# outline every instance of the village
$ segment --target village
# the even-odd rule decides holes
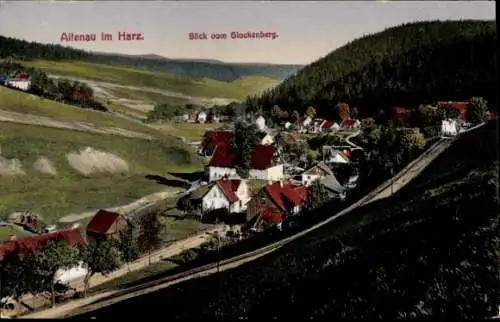
[[[207,130],[193,146],[196,152],[206,160],[205,171],[178,201],[176,207],[184,216],[231,226],[230,232],[237,234],[239,239],[271,230],[281,231],[298,225],[303,217],[326,203],[335,204],[339,209],[350,200],[350,193],[358,187],[361,178],[360,163],[365,157],[366,151],[358,139],[375,123],[373,118],[357,118],[345,103],[339,110],[348,109],[337,121],[315,117],[316,111],[311,107],[302,115],[283,113],[277,106],[268,114],[260,112],[237,114],[233,117],[222,116],[208,110],[190,111],[171,121],[189,123],[210,123],[214,127]],[[0,244],[0,257],[5,257],[8,252],[36,252],[50,241],[62,241],[72,247],[99,240],[118,239],[131,228],[130,214],[103,210],[97,212],[85,227],[75,226],[69,229],[59,230],[53,225],[35,229],[41,233],[27,237],[12,237]],[[467,114],[469,102],[438,102],[435,107],[429,108],[443,115],[439,124],[435,127],[436,137],[452,137],[475,124],[468,121]],[[59,283],[65,284],[88,275],[89,271],[81,262],[75,265],[59,269],[55,277]],[[3,80],[4,85],[26,91],[29,87],[29,74],[16,75]],[[392,109],[391,122],[397,123],[411,116],[414,110],[398,107]],[[12,223],[24,227],[38,226],[37,219],[28,215],[16,216]],[[3,311],[16,315],[18,309],[12,296],[5,296],[2,300]],[[490,120],[497,117],[488,111],[485,119]],[[241,151],[247,149],[248,155],[244,156]]]

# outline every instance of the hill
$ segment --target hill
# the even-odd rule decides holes
[[[357,106],[362,117],[372,116],[380,108],[396,106],[416,107],[420,104],[431,103],[440,100],[467,100],[473,96],[482,96],[495,107],[496,101],[496,65],[497,57],[496,42],[497,38],[495,21],[437,21],[412,23],[399,26],[355,40],[308,65],[276,87],[262,95],[248,98],[248,103],[255,108],[262,107],[267,110],[276,104],[289,111],[296,109],[303,113],[310,104],[316,107],[319,114],[328,117],[336,117],[335,106],[341,101],[353,106]]]
[[[149,312],[172,318],[242,317],[321,318],[375,318],[390,319],[395,318],[482,319],[496,315],[500,301],[499,261],[500,255],[498,200],[498,163],[496,155],[496,124],[492,123],[462,137],[432,163],[419,181],[392,197],[374,202],[299,239],[262,258],[234,269],[203,278],[190,280],[159,291],[123,301],[103,309],[87,313],[84,317],[106,318],[117,314],[131,314],[141,307],[150,307]],[[437,182],[428,180],[445,174],[446,178]],[[473,159],[465,150],[475,146]]]
[[[179,190],[183,183],[175,174],[202,170],[201,160],[194,156],[191,149],[174,136],[166,135],[140,122],[135,122],[113,114],[78,108],[0,86],[0,217],[3,218],[14,212],[33,211],[42,215],[45,221],[52,223],[70,213],[90,211],[96,208],[122,206],[152,193]],[[160,184],[155,180],[148,179],[147,175],[163,177]]]
[[[53,60],[59,61],[68,60],[82,60],[88,62],[110,65],[145,69],[159,72],[163,72],[178,76],[193,78],[208,78],[225,82],[232,81],[245,76],[262,76],[280,80],[284,79],[297,71],[302,66],[298,65],[247,64],[227,63],[203,60],[192,60],[170,59],[150,54],[145,57],[137,56],[115,54],[93,53],[62,46],[58,45],[48,45],[0,36],[0,57],[10,57],[18,59],[26,59]]]

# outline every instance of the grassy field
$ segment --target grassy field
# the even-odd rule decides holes
[[[165,95],[146,91],[134,90],[122,88],[110,88],[105,90],[110,94],[118,98],[133,100],[143,101],[145,102],[162,104],[162,103],[174,105],[183,105],[187,104],[191,102],[189,99]]]
[[[9,159],[19,159],[27,175],[23,176],[4,176],[0,182],[0,214],[7,215],[15,211],[24,211],[30,209],[41,214],[46,221],[52,222],[69,213],[87,211],[102,207],[117,206],[129,203],[145,195],[179,185],[179,178],[174,177],[169,173],[185,173],[202,169],[201,161],[197,158],[179,140],[157,140],[151,141],[107,135],[102,135],[36,126],[7,123],[0,123],[0,143],[2,156]],[[85,178],[69,166],[66,157],[67,153],[90,147],[115,154],[129,163],[129,175],[105,175],[97,177]],[[34,171],[32,163],[41,156],[47,157],[55,166],[58,174],[54,177]],[[162,184],[145,178],[146,175],[157,175],[165,178]]]
[[[208,124],[188,123],[183,123],[175,123],[153,124],[154,128],[158,129],[162,133],[174,136],[181,136],[185,138],[188,142],[194,142],[201,141],[203,135],[207,129],[212,129],[217,128],[221,126],[220,124]]]
[[[128,120],[109,113],[102,112],[79,108],[39,97],[3,87],[0,87],[0,109],[21,113],[25,113],[52,118],[56,120],[70,122],[83,122],[92,123],[100,127],[115,127],[137,132],[148,134],[154,136],[158,135],[157,131],[139,123]]]
[[[193,80],[186,78],[174,76],[164,73],[154,72],[143,69],[137,69],[105,65],[78,61],[60,62],[38,60],[22,62],[25,66],[39,68],[49,73],[60,75],[84,78],[92,80],[135,86],[156,88],[185,94],[187,95],[205,97],[222,97],[239,99],[243,99],[249,94],[255,93],[275,85],[279,82],[268,77],[254,76],[249,76],[233,82],[223,82],[210,79]]]

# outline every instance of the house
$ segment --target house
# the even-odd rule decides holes
[[[398,121],[407,121],[411,115],[412,111],[409,109],[402,107],[393,107],[392,110],[392,116],[393,120]]]
[[[190,113],[184,113],[181,117],[182,121],[184,122],[188,122],[190,118]]]
[[[459,131],[459,127],[457,121],[458,120],[447,119],[449,120],[442,120],[441,129],[441,135],[446,136],[453,136],[457,135]]]
[[[207,119],[207,113],[203,111],[202,111],[197,114],[197,119],[195,120],[199,123],[205,123]]]
[[[190,195],[189,199],[193,206],[198,210],[200,214],[213,210],[225,208],[231,213],[239,213],[245,211],[250,198],[250,190],[245,180],[239,180],[221,179],[207,185],[199,188]]]
[[[5,85],[11,87],[17,88],[24,91],[28,91],[31,86],[31,81],[30,76],[28,73],[24,72],[16,72],[18,73],[14,73],[5,81]]]
[[[441,101],[437,103],[438,110],[439,109],[454,109],[458,111],[459,113],[459,118],[464,121],[468,120],[467,119],[467,110],[468,102],[462,102],[450,101],[444,102],[446,101]]]
[[[222,130],[218,129],[218,130],[211,129],[206,131],[199,146],[198,151],[200,155],[208,156],[212,156],[214,151],[217,146],[221,144],[225,145],[229,145],[233,132],[230,130]]]
[[[311,185],[315,181],[319,180],[322,185],[329,190],[332,194],[340,196],[341,199],[345,198],[345,190],[339,182],[330,168],[323,162],[320,162],[303,172],[301,176],[302,178],[302,184],[307,187]]]
[[[328,147],[324,146],[323,149],[323,161],[326,163],[349,163],[351,158],[351,151],[346,149],[341,151],[339,150],[333,149],[332,147]]]
[[[286,130],[290,130],[292,126],[292,123],[288,121],[285,121],[283,125]]]
[[[114,212],[103,210],[99,210],[94,216],[87,226],[86,233],[88,237],[99,238],[119,238],[119,234],[129,228],[131,224],[125,215]]]
[[[485,120],[488,121],[497,120],[497,116],[496,113],[490,112],[491,111],[487,111],[485,116]]]
[[[215,149],[219,145],[230,145],[231,139],[233,135],[233,131],[231,130],[211,129],[206,131],[198,149],[198,153],[201,155],[211,157]],[[269,133],[263,132],[259,132],[259,140],[258,144],[263,145],[270,145],[274,144],[274,138]]]
[[[319,132],[325,132],[332,131],[332,126],[335,124],[337,124],[338,127],[338,124],[332,121],[324,120],[324,122],[323,120],[319,126]]]
[[[334,123],[330,126],[329,130],[333,132],[336,132],[340,130],[341,129],[340,125],[336,122],[332,122]]]
[[[305,186],[295,186],[289,181],[279,181],[267,185],[260,190],[256,195],[254,195],[248,204],[247,211],[247,218],[254,220],[254,227],[257,227],[261,225],[262,221],[266,221],[271,217],[274,224],[278,225],[284,220],[287,215],[293,215],[299,213],[306,198],[307,191]]]
[[[57,231],[45,234],[37,235],[21,238],[15,238],[4,242],[0,244],[0,262],[8,252],[17,252],[21,259],[25,256],[32,252],[38,252],[48,241],[63,241],[73,247],[86,243],[85,239],[78,228],[70,229]],[[84,275],[88,272],[86,270],[82,271],[78,269],[82,267],[81,263],[76,266],[68,269],[61,269],[56,272],[55,281],[67,282],[69,278],[74,279]],[[2,311],[2,317],[16,315],[20,313],[22,307],[17,307],[18,303],[14,301],[8,308],[4,307]],[[80,272],[75,278],[75,269]],[[1,299],[3,303],[5,298]]]
[[[313,122],[312,118],[308,117],[301,117],[297,119],[296,123],[296,127],[297,127],[299,132],[301,133],[305,133],[312,124]]]
[[[249,179],[273,180],[274,181],[283,179],[283,164],[278,164],[276,161],[276,156],[277,152],[275,146],[271,145],[256,145],[251,152],[250,161]],[[209,181],[215,181],[225,177],[232,178],[239,178],[236,169],[237,162],[236,156],[229,145],[217,145],[212,157],[211,158],[207,169]]]
[[[187,122],[190,123],[195,123],[197,120],[197,113],[193,111],[191,111],[190,113],[189,111],[188,118]]]
[[[266,132],[259,132],[259,144],[262,145],[270,145],[274,144],[274,140],[273,136]]]
[[[0,260],[2,260],[6,253],[17,250],[21,256],[26,256],[32,251],[36,252],[48,242],[51,241],[63,241],[71,246],[75,246],[86,243],[85,239],[78,228],[72,228],[74,229],[69,229],[57,231],[45,234],[36,235],[8,240],[0,244]]]
[[[359,120],[355,119],[357,120],[346,119],[340,124],[340,128],[343,130],[355,130],[359,128],[361,124]]]
[[[256,119],[255,118],[255,123],[258,129],[263,132],[265,131],[267,127],[266,126],[266,122],[263,116],[262,115],[258,115]]]

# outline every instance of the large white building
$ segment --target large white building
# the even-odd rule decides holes
[[[272,181],[277,181],[282,180],[284,176],[283,171],[283,164],[278,164],[276,161],[276,148],[272,145],[258,145],[251,151],[251,157],[249,175],[248,179],[258,179]],[[218,145],[215,150],[207,168],[209,181],[215,181],[224,178],[241,179],[236,170],[237,161],[236,156],[228,145]]]
[[[441,134],[444,136],[454,136],[458,134],[459,128],[457,121],[458,120],[449,119],[447,120],[443,120],[441,126]]]

